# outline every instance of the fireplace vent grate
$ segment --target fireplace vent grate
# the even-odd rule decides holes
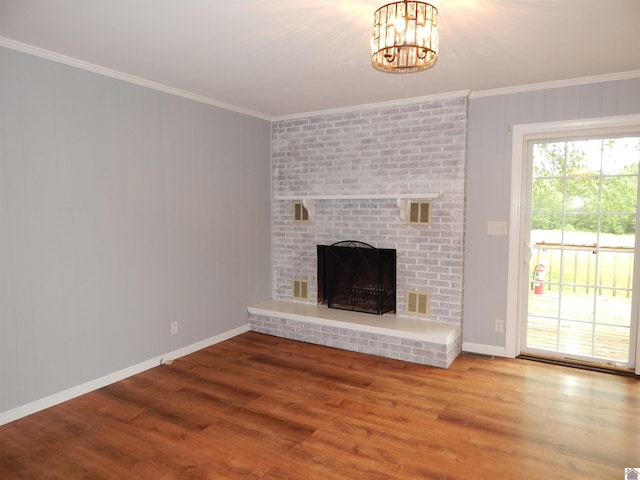
[[[309,212],[302,202],[293,202],[293,218],[294,222],[309,222],[310,220]]]
[[[427,316],[429,315],[430,305],[430,294],[422,292],[408,291],[406,295],[406,308],[407,312]]]
[[[294,279],[293,282],[293,298],[300,300],[309,300],[309,284],[308,280]]]
[[[431,202],[410,202],[408,210],[408,223],[414,225],[431,225]]]

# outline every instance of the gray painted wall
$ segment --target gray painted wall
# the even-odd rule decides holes
[[[514,125],[635,114],[640,113],[640,78],[578,86],[558,88],[487,97],[471,98],[469,103],[467,172],[465,261],[463,342],[504,348],[506,344],[504,333],[495,333],[495,319],[506,319],[507,288],[508,236],[487,236],[487,222],[495,220],[509,221],[510,199],[512,133],[510,127]]]
[[[246,306],[270,297],[270,122],[226,111],[59,64],[0,48],[0,413],[246,324]],[[463,341],[504,348],[505,336],[494,332],[494,319],[506,317],[507,237],[487,236],[486,221],[509,219],[511,144],[510,125],[527,123],[640,113],[640,79],[469,99]],[[180,322],[180,334],[170,336],[170,322]]]
[[[0,413],[247,324],[246,306],[270,297],[270,122],[219,109],[20,53],[0,48]],[[179,335],[170,336],[170,322],[179,321]]]

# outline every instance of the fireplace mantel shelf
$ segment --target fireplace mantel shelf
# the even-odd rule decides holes
[[[443,197],[443,193],[439,192],[437,193],[427,193],[405,194],[346,194],[324,195],[276,195],[274,200],[298,200],[302,201],[309,200],[357,200],[380,199],[437,199]]]
[[[409,200],[439,199],[443,197],[442,191],[437,193],[393,194],[347,194],[325,195],[278,195],[274,196],[275,200],[301,201],[304,206],[308,211],[310,217],[315,216],[315,201],[328,200],[374,200],[378,199],[389,200],[395,200],[400,213],[400,216],[404,222],[408,213],[406,211]]]

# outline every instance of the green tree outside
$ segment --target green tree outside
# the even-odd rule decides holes
[[[571,142],[545,143],[535,145],[532,193],[532,230],[553,230],[562,229],[572,231],[597,232],[615,234],[634,234],[636,226],[636,212],[638,188],[638,157],[640,153],[640,141],[636,138],[601,140],[583,140]]]

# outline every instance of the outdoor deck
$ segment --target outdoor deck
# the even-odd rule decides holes
[[[608,360],[610,364],[627,363],[630,337],[630,321],[631,299],[623,297],[597,296],[597,321],[592,323],[592,317],[594,297],[590,295],[567,293],[562,294],[560,307],[558,291],[548,291],[541,295],[529,294],[528,347],[553,352],[558,352]],[[557,318],[560,308],[563,318],[559,322]]]

